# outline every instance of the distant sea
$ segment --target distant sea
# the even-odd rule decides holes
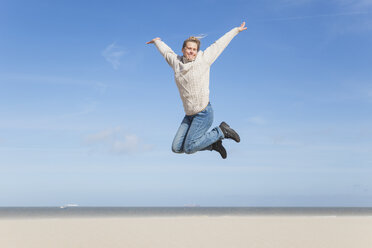
[[[372,216],[372,208],[344,207],[68,207],[64,208],[56,207],[0,207],[0,218],[45,218],[94,217],[160,217],[195,216]]]

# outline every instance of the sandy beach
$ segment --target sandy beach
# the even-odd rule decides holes
[[[172,248],[189,248],[193,247],[214,248],[270,248],[312,248],[316,247],[343,248],[372,248],[372,217],[352,217],[344,216],[340,217],[292,216],[245,216],[241,217],[233,216],[214,217],[200,216],[194,217],[139,217],[97,218],[22,218],[0,219],[0,247],[9,248],[73,248],[77,247],[98,248],[132,248]]]

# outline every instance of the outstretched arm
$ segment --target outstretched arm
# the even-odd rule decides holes
[[[173,68],[174,68],[177,58],[177,54],[173,53],[175,52],[163,42],[161,40],[158,36],[145,44],[150,44],[154,43],[156,47],[157,47],[159,51],[166,60],[169,65]]]
[[[210,46],[204,51],[204,57],[207,62],[211,65],[218,57],[223,51],[231,41],[238,33],[247,29],[247,27],[245,27],[245,22],[243,22],[240,27],[238,27],[234,28],[219,39]]]

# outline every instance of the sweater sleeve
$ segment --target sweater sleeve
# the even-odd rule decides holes
[[[236,27],[231,30],[224,35],[211,45],[204,51],[204,58],[210,66],[213,63],[223,51],[231,41],[239,32],[238,28]]]
[[[154,42],[157,48],[161,54],[166,60],[169,65],[173,68],[174,68],[177,60],[177,54],[167,45],[162,41],[160,40],[155,40],[155,42]]]

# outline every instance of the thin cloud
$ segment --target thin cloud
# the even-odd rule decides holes
[[[195,38],[202,39],[208,36],[208,34],[200,34],[194,37],[197,37]]]
[[[74,78],[61,76],[47,75],[29,74],[21,73],[18,73],[14,74],[3,74],[0,76],[0,80],[4,81],[5,84],[7,82],[12,84],[17,83],[23,83],[32,84],[30,83],[39,84],[44,84],[67,85],[80,85],[93,86],[97,88],[100,87],[107,87],[107,85],[106,84],[99,81],[91,80],[82,78],[82,79],[78,78]]]
[[[83,116],[88,115],[96,111],[96,106],[97,104],[93,102],[94,103],[90,103],[85,106],[82,107],[80,111],[73,112],[60,114],[59,115],[51,116],[49,118],[50,121],[67,120],[72,119]]]
[[[115,140],[112,145],[111,150],[113,153],[120,154],[133,153],[138,151],[139,149],[140,151],[140,143],[139,138],[135,135],[131,134],[129,135],[125,135],[123,139]]]
[[[248,119],[249,124],[250,123],[258,125],[264,125],[268,122],[266,120],[259,116],[255,116]]]
[[[123,49],[115,44],[115,42],[105,48],[103,52],[102,50],[102,56],[112,65],[115,70],[119,68],[120,64],[120,60],[122,56],[126,53]]]
[[[100,81],[86,79],[84,78],[76,78],[60,76],[48,75],[30,74],[20,73],[15,74],[6,74],[0,75],[0,80],[8,84],[25,84],[30,85],[28,84],[42,85],[40,84],[47,85],[55,85],[63,87],[71,87],[80,86],[92,88],[96,92],[101,95],[105,93],[109,85]]]
[[[262,21],[278,21],[297,20],[307,19],[322,18],[330,17],[349,16],[362,15],[371,14],[371,12],[363,11],[357,11],[353,12],[338,13],[330,14],[313,15],[299,16],[294,16],[290,17],[276,18],[262,19]]]
[[[272,136],[271,139],[273,144],[280,145],[285,144],[286,137],[282,135],[274,135],[276,136]]]
[[[372,6],[372,0],[331,0],[330,2],[334,3],[336,6],[345,7],[356,10],[367,10],[365,9]],[[282,3],[291,6],[297,6],[309,4],[314,3],[325,2],[321,0],[282,0]]]
[[[108,85],[104,83],[100,82],[97,82],[94,87],[96,91],[100,93],[100,94],[104,94],[106,91],[108,87]]]
[[[335,0],[333,1],[342,6],[345,6],[353,9],[360,10],[366,10],[366,8],[372,7],[372,0]]]
[[[292,6],[295,5],[301,5],[311,3],[316,1],[320,1],[318,0],[282,0],[282,3],[285,4]]]
[[[132,154],[140,152],[146,152],[152,150],[152,145],[144,144],[137,135],[123,131],[119,126],[115,128],[111,128],[95,133],[85,136],[85,143],[92,146],[92,145],[99,146],[107,152],[114,154],[120,155],[127,154]]]
[[[85,137],[85,141],[89,144],[100,143],[105,142],[109,142],[114,138],[115,134],[121,131],[122,130],[118,127],[114,128],[108,129],[92,134],[88,135]]]
[[[298,14],[302,12],[298,9],[308,9],[309,6],[324,5],[326,8],[317,8],[319,12],[312,15],[307,15],[289,16],[257,19],[256,21],[261,22],[290,21],[298,21],[310,19],[323,19],[328,21],[332,19],[332,22],[327,22],[327,26],[331,34],[337,36],[352,33],[359,33],[370,32],[372,29],[372,22],[371,18],[372,12],[372,0],[333,0],[326,2],[319,0],[281,0],[281,10],[285,9],[294,8]],[[324,9],[333,9],[328,13],[324,13]],[[280,11],[281,14],[284,11]]]
[[[367,96],[372,99],[372,89],[368,91],[367,92]]]
[[[273,18],[263,19],[266,21],[294,20],[328,17],[351,16],[372,14],[372,0],[333,0],[329,2],[334,5],[333,6],[336,12],[334,13],[327,13],[316,15],[306,15],[287,17],[277,18]],[[310,4],[316,4],[314,3],[320,4],[325,2],[321,0],[281,0],[282,4],[285,8],[292,7],[305,7]]]

